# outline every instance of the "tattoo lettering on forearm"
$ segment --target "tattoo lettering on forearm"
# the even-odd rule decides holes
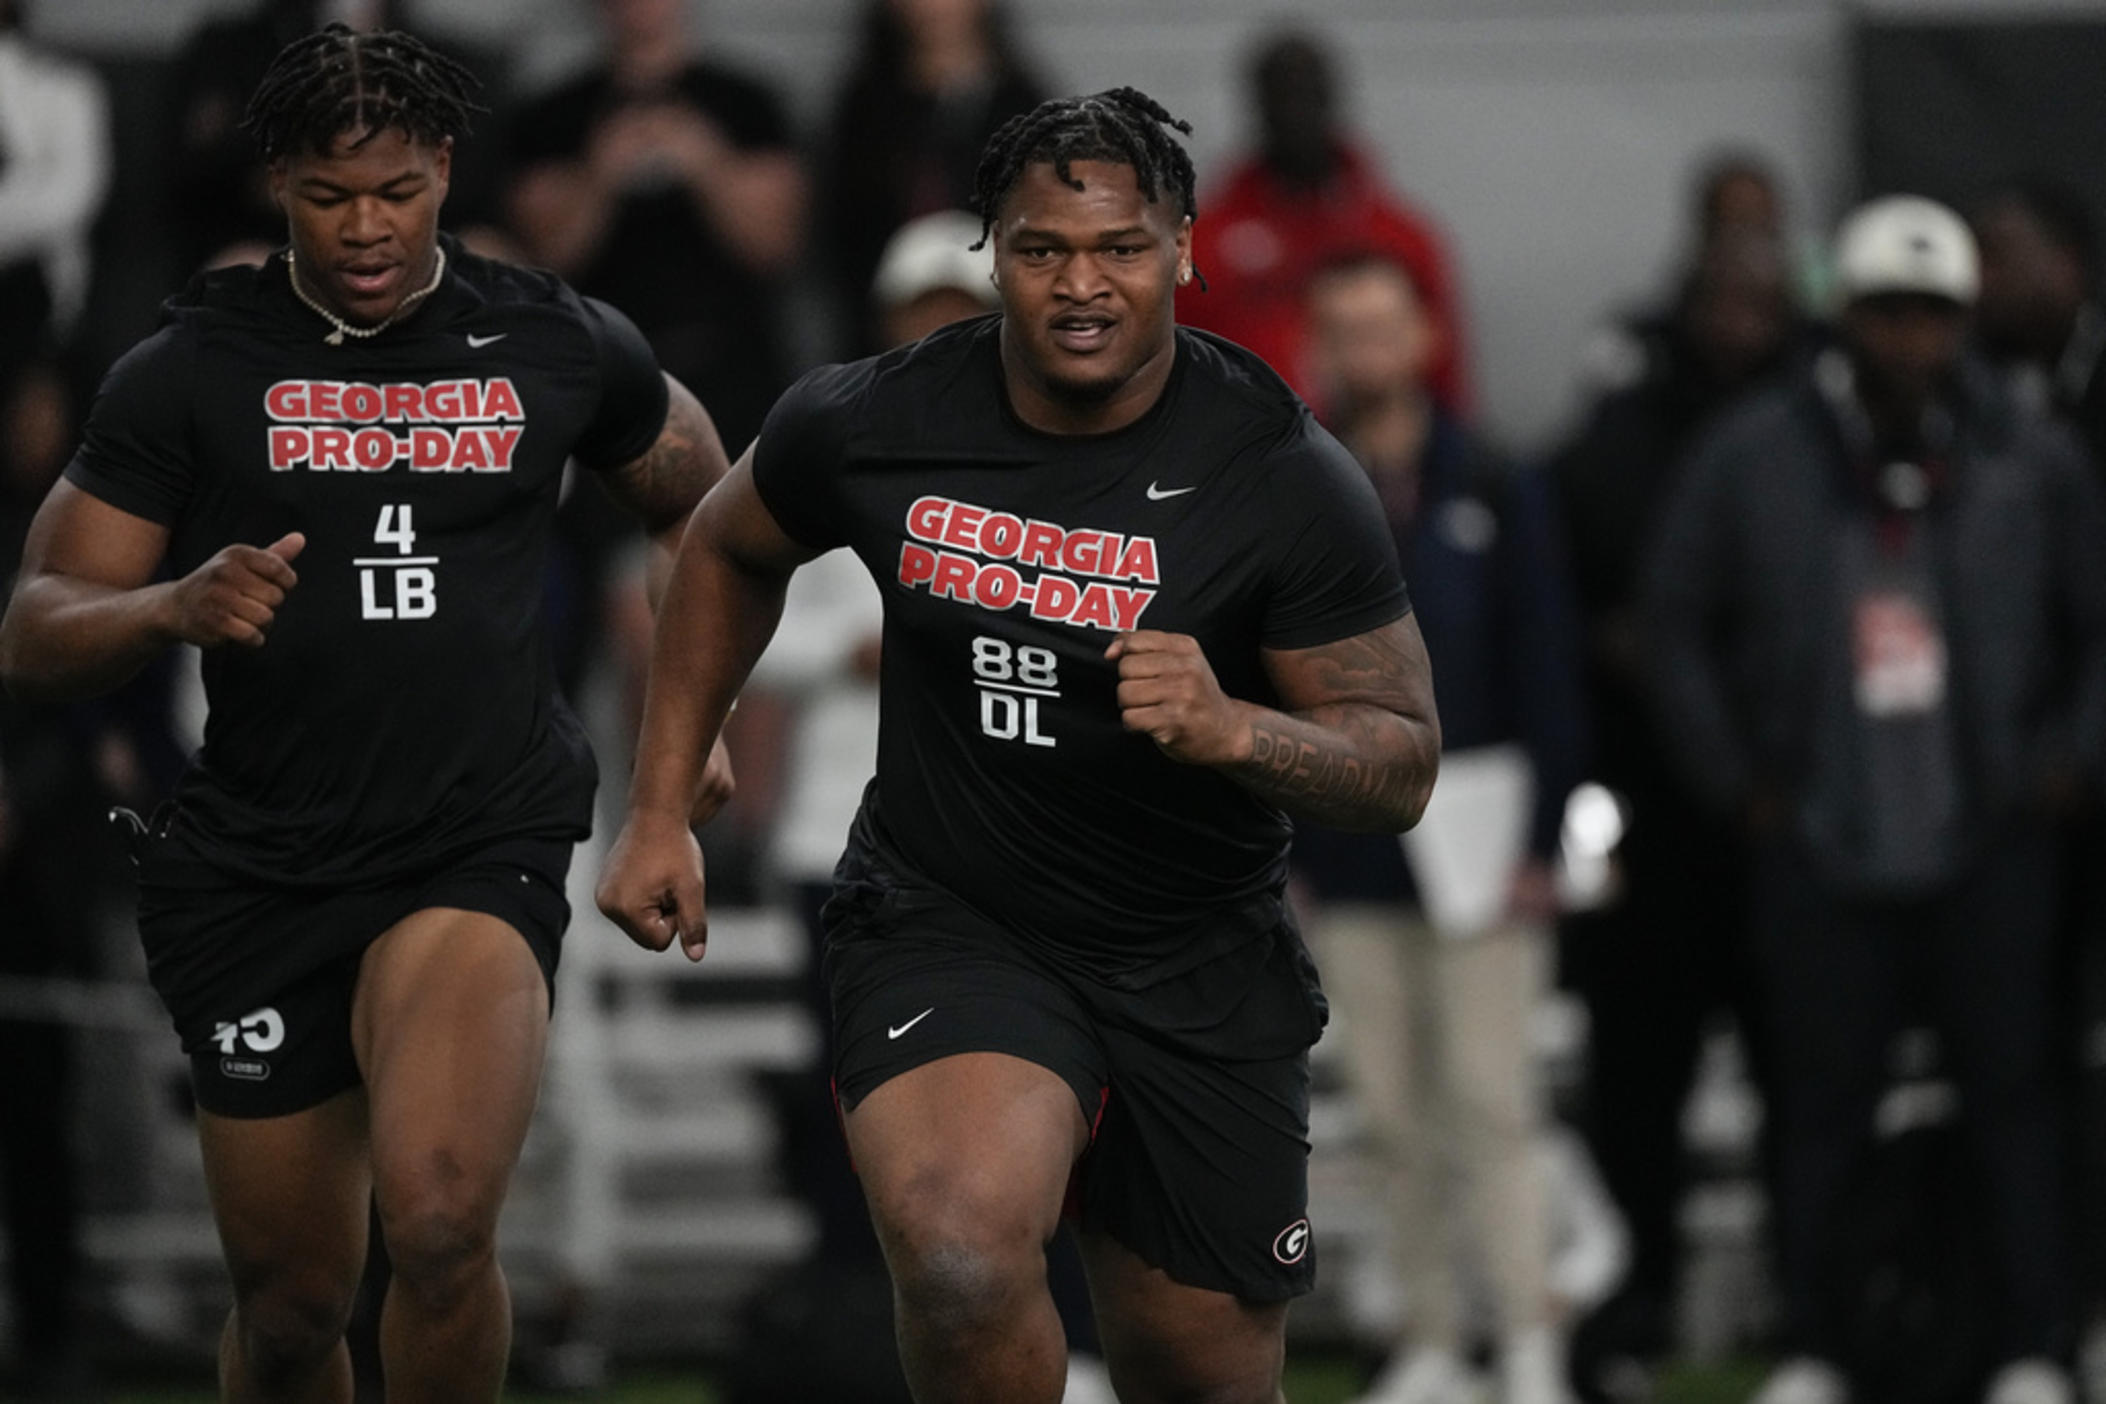
[[[1229,770],[1241,784],[1295,816],[1336,827],[1394,833],[1416,822],[1429,794],[1438,763],[1439,735],[1428,672],[1415,624],[1406,618],[1365,633],[1308,649],[1268,652],[1266,660],[1282,710],[1258,712],[1252,721],[1250,758]]]
[[[1361,755],[1351,738],[1340,738],[1336,744],[1323,744],[1329,737],[1314,740],[1288,734],[1286,730],[1259,725],[1253,728],[1253,753],[1237,773],[1254,791],[1293,812],[1326,823],[1379,826],[1399,808],[1411,803],[1417,768],[1406,764],[1381,764]]]

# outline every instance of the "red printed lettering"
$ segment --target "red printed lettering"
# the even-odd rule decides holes
[[[1037,582],[1037,588],[1030,612],[1034,618],[1059,621],[1065,621],[1073,611],[1080,597],[1080,588],[1073,582],[1064,577],[1053,575],[1042,575]]]
[[[988,565],[980,568],[975,586],[975,598],[982,607],[995,610],[1006,610],[1017,602],[1022,588],[1022,578],[1016,570],[1006,565]]]
[[[1071,623],[1091,626],[1107,630],[1113,629],[1115,623],[1109,588],[1101,584],[1093,583],[1084,588],[1080,604],[1069,618]]]
[[[1012,559],[1018,554],[1024,536],[1024,524],[1018,517],[1004,513],[992,513],[986,517],[979,534],[979,548],[982,554],[997,559]]]
[[[471,417],[489,420],[511,419],[516,420],[524,418],[523,408],[513,385],[507,378],[500,378],[488,383],[487,393],[477,413]]]
[[[472,429],[456,430],[453,459],[449,466],[454,471],[471,470],[478,471],[489,471],[492,466],[488,454],[488,447],[481,433]]]
[[[492,471],[510,471],[513,465],[513,451],[523,433],[523,427],[516,425],[505,425],[483,431],[490,448]]]
[[[349,456],[352,436],[348,431],[336,428],[316,427],[311,432],[310,462],[316,470],[352,468]]]
[[[1148,584],[1159,584],[1154,539],[1146,536],[1131,539],[1116,566],[1110,573],[1115,578],[1139,581]]]
[[[931,593],[940,597],[948,597],[964,603],[971,603],[971,587],[976,571],[975,563],[968,558],[947,553],[939,553],[931,586]]]
[[[294,468],[309,456],[309,429],[297,426],[274,426],[268,432],[270,468],[274,471],[285,471]]]
[[[933,578],[937,554],[927,547],[911,543],[903,543],[898,577],[901,584],[910,587],[925,583]]]
[[[1101,549],[1104,542],[1104,534],[1088,529],[1069,530],[1060,563],[1068,570],[1079,574],[1092,575],[1100,573]]]
[[[268,388],[265,399],[267,415],[276,420],[299,420],[307,418],[306,382],[279,381]]]
[[[1106,587],[1116,616],[1116,626],[1119,631],[1125,631],[1137,628],[1143,612],[1154,597],[1155,591],[1113,585]]]
[[[946,498],[926,496],[916,500],[907,511],[907,527],[910,534],[920,540],[932,542],[940,541],[943,524],[951,505]]]
[[[1058,526],[1032,520],[1025,525],[1018,561],[1021,566],[1047,568],[1060,566],[1059,556],[1065,535]]]
[[[356,432],[352,439],[353,455],[360,469],[370,472],[383,471],[391,467],[397,455],[398,445],[395,436],[384,429],[366,428]]]
[[[457,420],[468,417],[463,402],[462,385],[456,381],[427,386],[424,398],[426,417],[436,420]]]
[[[382,416],[382,395],[375,386],[359,383],[344,386],[341,401],[341,416],[351,422],[368,423],[379,420]]]
[[[410,431],[410,466],[412,471],[423,472],[447,471],[453,452],[452,435],[445,429],[418,426]]]
[[[970,550],[976,548],[978,543],[977,528],[986,515],[985,509],[962,503],[953,505],[943,532],[942,541],[946,544]]]

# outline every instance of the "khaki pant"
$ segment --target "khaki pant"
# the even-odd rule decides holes
[[[1530,1020],[1547,979],[1548,935],[1539,926],[1503,926],[1463,939],[1443,938],[1410,908],[1355,904],[1324,907],[1309,924],[1309,936],[1333,1010],[1347,1074],[1362,1108],[1382,1171],[1398,1266],[1415,1343],[1458,1348],[1464,1322],[1459,1267],[1469,1261],[1487,1285],[1501,1336],[1549,1323],[1548,1220],[1535,1137],[1542,1113],[1530,1041]]]

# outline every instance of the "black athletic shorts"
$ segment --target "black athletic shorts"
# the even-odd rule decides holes
[[[1326,1012],[1307,953],[1287,923],[1201,966],[1140,990],[1117,989],[1060,967],[1040,952],[936,894],[850,884],[829,904],[826,970],[833,1007],[836,1091],[850,1110],[885,1080],[928,1062],[964,1052],[1001,1052],[1039,1064],[1067,1080],[1094,1134],[1077,1170],[1068,1205],[1085,1230],[1102,1231],[1181,1283],[1257,1302],[1283,1301],[1313,1288],[1315,1262],[1307,1206],[1309,1048],[1320,1034]]]
[[[196,1102],[217,1115],[252,1118],[286,1115],[311,1107],[361,1083],[350,1034],[351,1007],[362,957],[374,940],[415,911],[444,907],[487,913],[507,922],[525,938],[551,987],[570,910],[564,889],[573,846],[569,839],[515,839],[492,846],[414,879],[372,888],[314,890],[265,886],[204,866],[164,832],[141,835],[134,845],[139,858],[139,923],[150,975],[190,1058]]]

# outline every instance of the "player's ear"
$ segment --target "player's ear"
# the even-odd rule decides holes
[[[438,187],[439,198],[443,201],[450,187],[450,175],[454,144],[453,138],[449,136],[441,139],[434,152],[434,177]]]
[[[1193,222],[1190,216],[1184,216],[1180,222],[1175,241],[1176,249],[1177,282],[1181,285],[1190,283],[1194,275],[1193,246]]]
[[[281,155],[270,160],[266,169],[269,194],[273,203],[281,212],[289,217],[289,209],[287,195],[289,179],[286,159]]]

